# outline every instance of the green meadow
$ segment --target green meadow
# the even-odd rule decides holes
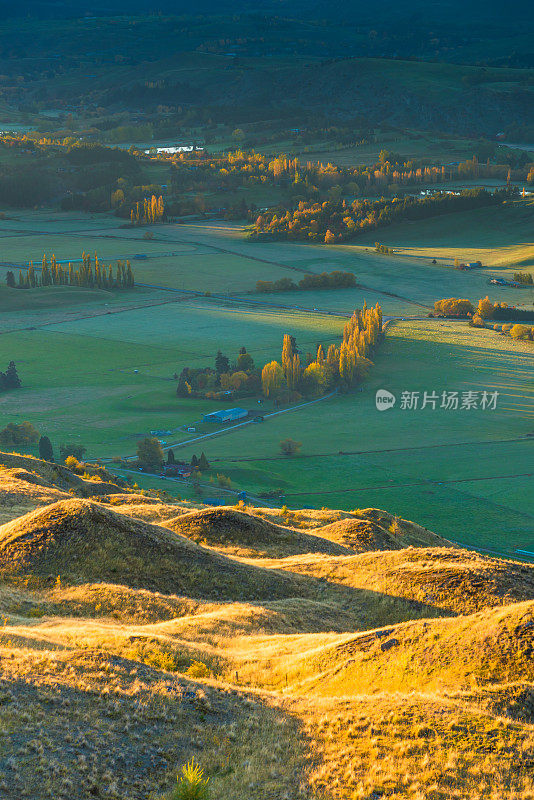
[[[6,333],[0,336],[0,360],[16,360],[23,383],[21,391],[0,397],[1,415],[18,420],[29,419],[54,439],[82,439],[92,457],[107,457],[134,453],[137,439],[153,429],[170,429],[195,422],[204,414],[217,408],[211,401],[179,400],[175,397],[176,384],[172,377],[186,366],[212,366],[219,346],[233,359],[244,344],[260,365],[280,355],[283,333],[292,331],[304,347],[314,350],[317,341],[328,343],[339,340],[343,319],[295,313],[283,314],[205,303],[176,302],[108,315],[102,314],[28,330]]]
[[[83,442],[91,459],[134,455],[138,439],[156,429],[173,431],[164,437],[179,459],[206,451],[213,469],[202,477],[204,496],[218,494],[208,481],[219,472],[254,497],[273,491],[290,507],[382,507],[470,545],[506,553],[529,548],[533,533],[531,470],[533,438],[532,345],[508,340],[492,331],[470,329],[466,323],[426,319],[435,299],[449,295],[475,300],[484,295],[513,304],[532,304],[531,290],[508,290],[488,285],[489,275],[531,269],[534,262],[531,240],[532,205],[522,202],[500,209],[456,215],[386,229],[375,237],[395,250],[392,256],[376,254],[372,238],[341,247],[246,241],[241,226],[210,221],[153,227],[153,240],[143,239],[144,230],[121,228],[118,220],[105,216],[33,211],[0,221],[1,276],[11,265],[39,259],[43,249],[64,261],[95,250],[103,261],[131,257],[138,285],[134,291],[124,293],[57,287],[31,291],[0,289],[0,368],[13,358],[17,364],[24,388],[0,397],[1,421],[30,420],[58,446],[62,441]],[[382,304],[385,315],[413,318],[391,325],[369,379],[352,395],[340,395],[269,417],[274,408],[266,400],[261,407],[266,421],[188,444],[191,439],[213,430],[198,422],[204,414],[226,405],[218,402],[177,399],[174,375],[185,366],[212,366],[219,347],[232,359],[244,345],[259,365],[279,356],[284,332],[294,335],[302,352],[340,339],[345,317],[364,302]],[[261,295],[254,292],[255,281],[286,276],[298,281],[305,273],[338,269],[354,271],[360,286],[351,290],[306,291]],[[401,409],[402,391],[434,392],[499,391],[497,410]],[[138,483],[190,495],[191,487],[143,476]],[[382,387],[398,397],[394,409],[378,413],[374,394]],[[280,455],[279,441],[289,436],[303,443],[300,454],[291,460]],[[483,261],[484,270],[460,272],[451,268],[454,258]],[[229,403],[259,409],[256,397]],[[184,432],[187,425],[198,428],[195,434]]]
[[[462,539],[469,545],[510,552],[517,547],[528,549],[534,530],[531,502],[533,439],[523,438],[534,431],[534,384],[532,379],[534,354],[528,344],[516,344],[491,331],[469,329],[465,323],[412,321],[391,326],[372,373],[361,392],[338,397],[266,420],[262,426],[251,425],[202,445],[215,468],[256,492],[277,487],[291,508],[305,505],[350,508],[374,506],[414,519],[442,534]],[[499,392],[496,409],[445,410],[439,407],[442,391],[475,392]],[[403,391],[422,393],[438,393],[437,407],[413,410],[400,408]],[[280,455],[278,442],[289,436],[302,442],[301,454],[291,460]],[[375,392],[382,387],[398,397],[394,409],[378,412],[375,406]],[[191,454],[196,447],[185,447],[177,452]],[[257,460],[240,460],[252,453]]]

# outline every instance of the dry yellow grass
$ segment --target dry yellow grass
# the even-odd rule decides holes
[[[305,722],[303,734],[308,737],[317,766],[311,770],[310,783],[314,796],[334,800],[365,800],[384,797],[395,800],[532,800],[534,793],[532,770],[534,755],[534,732],[532,726],[518,724],[442,696],[417,694],[403,695],[385,692],[368,697],[316,699],[296,701],[293,708]]]
[[[313,552],[337,555],[351,552],[348,548],[317,535],[310,535],[288,527],[279,525],[245,512],[231,508],[217,508],[195,511],[164,521],[164,525],[178,533],[189,538],[198,543],[216,548],[228,553],[241,556],[269,555],[283,556]]]
[[[194,756],[210,778],[211,800],[450,800],[534,800],[534,566],[485,557],[453,546],[421,527],[373,508],[349,513],[323,510],[283,513],[277,509],[206,509],[106,487],[99,476],[99,498],[81,499],[94,482],[35,459],[0,455],[1,512],[11,520],[0,527],[0,798],[160,800],[175,781],[180,765]]]
[[[534,567],[528,564],[489,557],[472,552],[454,548],[408,548],[404,550],[366,553],[356,556],[328,557],[313,555],[263,561],[267,566],[328,580],[330,584],[378,593],[385,597],[401,597],[416,604],[424,605],[428,616],[436,616],[444,613],[465,614],[488,607],[534,598]]]

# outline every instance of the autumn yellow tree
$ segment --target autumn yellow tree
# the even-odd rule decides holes
[[[282,361],[282,367],[286,376],[291,369],[293,360],[294,353],[293,342],[291,336],[287,334],[284,333],[281,359]]]
[[[335,234],[330,230],[328,229],[326,232],[324,239],[325,244],[334,244],[336,240]]]
[[[302,373],[300,358],[299,354],[295,354],[292,358],[287,370],[286,375],[287,384],[289,389],[294,390],[298,388]]]
[[[272,361],[264,366],[262,372],[262,389],[265,397],[269,397],[276,393],[283,386],[284,376],[284,372],[280,364],[276,361]]]

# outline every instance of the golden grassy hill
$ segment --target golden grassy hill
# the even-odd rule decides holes
[[[164,525],[178,533],[189,538],[198,543],[223,549],[228,552],[243,556],[266,555],[286,556],[304,553],[324,553],[333,555],[348,554],[350,550],[320,536],[316,536],[275,524],[260,517],[230,508],[216,508],[194,511],[165,521]]]
[[[417,547],[436,547],[453,546],[450,542],[420,526],[408,521],[393,516],[377,509],[370,508],[358,511],[356,515],[319,527],[315,533],[331,541],[337,542],[358,552],[364,552],[382,550],[396,550],[412,546]]]
[[[114,581],[135,587],[202,597],[249,598],[266,598],[306,594],[309,581],[304,578],[242,564],[206,549],[166,529],[117,513],[89,500],[69,499],[34,511],[0,527],[0,569],[6,576],[35,577],[45,583],[52,583],[58,575],[67,583],[100,580]]]
[[[87,497],[103,495],[117,491],[124,482],[115,478],[102,467],[92,466],[83,469],[83,474],[78,474],[60,464],[54,464],[33,457],[11,453],[0,452],[0,523],[6,522],[32,510],[70,496]]]
[[[422,527],[373,508],[354,512],[207,507],[129,491],[105,471],[78,472],[12,453],[0,456],[0,529],[0,799],[5,800],[95,800],[166,800],[181,765],[195,756],[209,778],[210,800],[532,800],[534,793],[534,565],[492,558],[458,548]]]
[[[534,598],[534,565],[494,558],[458,548],[407,548],[402,550],[368,552],[357,556],[325,557],[313,555],[266,561],[264,565],[318,578],[328,576],[329,582],[342,586],[373,591],[386,596],[400,597],[426,605],[430,615],[449,614],[467,614],[485,608]]]
[[[534,602],[530,601],[454,618],[409,622],[350,637],[346,635],[323,646],[314,647],[315,639],[308,637],[305,645],[309,651],[302,656],[283,659],[283,670],[298,692],[342,696],[380,692],[386,687],[391,692],[463,690],[495,683],[534,682]]]
[[[111,507],[114,511],[146,521],[162,524],[168,519],[174,518],[181,514],[185,514],[197,509],[198,504],[188,501],[175,502],[163,501],[161,498],[139,493],[132,490],[127,493],[116,493],[98,497],[98,502]]]
[[[0,524],[16,518],[38,507],[50,504],[59,500],[70,498],[69,493],[56,488],[39,475],[21,467],[9,468],[1,467],[0,472]]]

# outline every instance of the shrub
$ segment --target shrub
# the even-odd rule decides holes
[[[519,324],[515,324],[510,330],[510,336],[515,339],[522,339],[527,338],[529,330],[527,327]]]
[[[65,465],[71,470],[75,472],[77,472],[81,465],[77,458],[73,455],[69,455],[65,460]]]
[[[302,443],[294,440],[290,438],[280,441],[280,448],[283,454],[288,456],[292,456],[296,454],[300,450]]]
[[[5,446],[13,446],[33,444],[39,440],[39,433],[35,427],[29,422],[23,422],[21,423],[8,423],[6,427],[0,431],[0,445]]]
[[[193,661],[188,669],[186,674],[192,678],[205,678],[211,676],[211,671],[207,665],[200,661]]]
[[[469,300],[456,298],[445,298],[434,303],[434,311],[448,316],[467,316],[474,311],[473,306]]]
[[[170,796],[168,800],[207,800],[208,796],[208,785],[209,779],[205,779],[203,770],[193,759],[182,767],[181,775],[177,777],[178,785]]]
[[[534,281],[532,274],[528,273],[517,272],[519,273],[514,273],[513,279],[517,282],[527,285],[533,285]]]

